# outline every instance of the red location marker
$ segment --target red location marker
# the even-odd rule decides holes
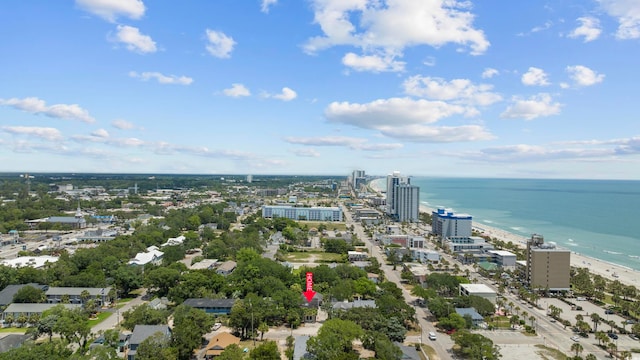
[[[313,289],[313,273],[311,272],[307,272],[306,275],[306,291],[302,293],[310,304],[311,301],[316,293]]]

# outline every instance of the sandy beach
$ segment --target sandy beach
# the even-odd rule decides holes
[[[600,275],[609,280],[617,280],[626,285],[633,285],[640,289],[640,272],[623,266],[607,262],[571,251],[571,265],[575,267],[583,267],[588,268],[591,273]],[[473,228],[477,231],[494,238],[519,245],[520,247],[525,248],[527,239],[521,236],[484,224],[477,224],[473,223]],[[435,209],[420,204],[420,212],[432,213]],[[368,183],[373,190],[379,192],[386,191],[386,189],[380,189],[377,185],[375,181]],[[553,241],[551,238],[547,240]]]

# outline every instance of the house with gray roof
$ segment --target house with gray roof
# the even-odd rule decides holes
[[[112,287],[98,288],[72,287],[49,287],[45,294],[47,298],[47,302],[54,304],[58,303],[62,303],[64,299],[68,298],[70,304],[82,304],[84,303],[82,295],[86,291],[88,295],[87,301],[92,299],[97,301],[98,305],[103,305],[109,303],[108,295]]]
[[[127,360],[134,360],[137,350],[139,346],[143,341],[157,333],[161,333],[169,339],[171,335],[171,330],[168,325],[136,325],[129,339],[129,350],[127,354]]]
[[[219,265],[216,271],[217,273],[225,276],[230,274],[234,271],[238,264],[234,261],[229,261],[231,260],[223,262],[220,266]]]
[[[30,283],[26,284],[17,284],[7,285],[0,293],[0,306],[6,306],[12,303],[15,295],[19,290],[26,286],[30,286],[45,291],[48,289],[48,285],[42,285],[34,283]]]
[[[45,311],[50,309],[56,306],[58,304],[44,303],[13,303],[8,306],[2,313],[2,320],[6,321],[9,316],[15,320],[13,321],[17,320],[20,315],[24,314],[27,318],[32,315],[36,314],[40,315]],[[80,307],[80,305],[74,304],[62,304],[65,308],[70,309],[75,309]]]
[[[236,300],[234,299],[222,299],[200,298],[191,298],[184,301],[183,304],[194,308],[200,309],[204,311],[209,314],[222,315],[229,315]]]
[[[474,308],[455,308],[456,313],[464,317],[467,315],[471,317],[472,321],[473,327],[477,327],[482,323],[484,322],[484,319],[482,315],[478,313],[476,309]]]
[[[361,300],[359,299],[352,302],[345,301],[343,302],[338,302],[332,303],[333,310],[348,310],[354,308],[376,308],[377,306],[374,300]]]

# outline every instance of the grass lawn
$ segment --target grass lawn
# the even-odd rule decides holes
[[[556,349],[551,348],[540,344],[538,344],[534,346],[538,348],[541,350],[536,350],[536,353],[545,359],[549,359],[548,356],[552,359],[560,360],[564,360],[568,357],[562,352]]]
[[[100,323],[113,314],[109,312],[101,312],[97,315],[96,319],[92,319],[88,320],[89,326],[92,327]]]
[[[421,348],[427,355],[429,358],[430,359],[437,358],[437,354],[435,350],[430,346],[425,344],[422,344]],[[424,360],[424,354],[421,353],[423,352],[419,352],[422,359],[423,358]]]
[[[10,327],[8,328],[0,328],[0,333],[25,333],[27,330],[27,328],[20,328]]]

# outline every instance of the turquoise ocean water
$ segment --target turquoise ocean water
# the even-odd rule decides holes
[[[484,224],[527,238],[533,233],[543,234],[546,242],[554,242],[559,246],[584,255],[640,270],[640,181],[576,180],[434,178],[433,178],[413,177],[411,183],[420,187],[420,199],[422,204],[432,208],[443,206],[452,209],[458,213],[467,213],[473,216],[474,226],[481,228]]]

